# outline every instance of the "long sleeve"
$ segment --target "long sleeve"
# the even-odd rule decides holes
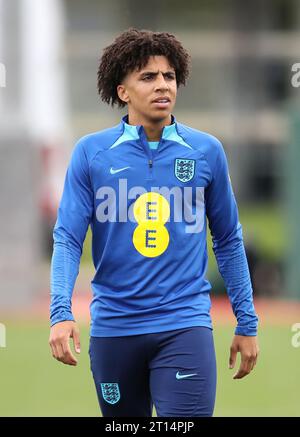
[[[72,295],[76,279],[78,275],[82,249],[87,230],[90,223],[93,212],[93,193],[90,181],[88,163],[84,148],[84,141],[80,140],[75,146],[67,172],[65,180],[63,193],[58,210],[57,220],[54,228],[53,235],[54,244],[51,265],[51,295],[50,312],[51,326],[61,321],[68,320],[74,320],[71,309],[71,303]]]
[[[237,205],[232,188],[229,175],[227,160],[221,143],[217,141],[214,145],[214,153],[209,163],[212,174],[211,182],[205,194],[206,198],[206,212],[212,237],[213,245],[213,250],[217,261],[218,267],[224,281],[233,311],[238,323],[235,332],[238,335],[255,336],[257,333],[258,318],[255,312],[253,301],[253,293],[246,255],[243,242],[242,227],[239,222]]]

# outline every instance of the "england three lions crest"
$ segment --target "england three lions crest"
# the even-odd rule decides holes
[[[117,383],[101,383],[101,388],[103,399],[107,402],[111,404],[116,404],[120,399],[120,392],[119,387]]]
[[[176,159],[175,160],[175,175],[178,180],[182,182],[188,182],[194,177],[195,171],[195,160],[191,159],[184,159],[178,158]]]

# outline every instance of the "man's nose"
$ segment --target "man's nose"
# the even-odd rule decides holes
[[[162,89],[167,90],[169,89],[169,86],[163,74],[161,72],[157,77],[156,85],[156,89],[158,90]]]

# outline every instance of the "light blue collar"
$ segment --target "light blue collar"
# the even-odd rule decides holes
[[[145,131],[142,125],[136,125],[138,126],[128,124],[128,114],[122,118],[121,124],[123,125],[123,132],[116,142],[109,148],[112,149],[121,144],[127,141],[129,141],[141,139],[143,144],[148,142],[147,140]],[[186,143],[184,139],[178,134],[177,129],[177,123],[175,117],[172,114],[171,117],[172,124],[164,126],[160,140],[166,140],[176,142],[187,148],[192,149],[190,145]]]
[[[127,115],[122,118],[122,120],[124,127],[123,135],[122,136],[124,141],[124,137],[126,137],[126,139],[138,139],[144,129],[142,125],[132,125],[128,124],[128,115]],[[171,114],[171,124],[169,125],[164,126],[161,138],[163,139],[167,139],[172,137],[176,132],[176,121],[175,117]]]

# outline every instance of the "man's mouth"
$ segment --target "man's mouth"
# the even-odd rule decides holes
[[[152,105],[153,104],[158,108],[164,109],[164,108],[168,107],[170,103],[170,99],[167,97],[159,97],[161,98],[156,98],[156,99],[152,101]]]
[[[153,102],[158,103],[163,103],[170,102],[170,99],[167,97],[158,97],[160,98],[155,98],[157,99],[153,100]]]

